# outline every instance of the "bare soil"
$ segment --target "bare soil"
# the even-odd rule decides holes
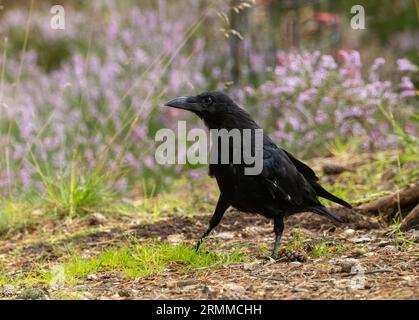
[[[302,236],[307,245],[302,253],[306,260],[302,262],[294,261],[292,253],[280,261],[267,260],[265,255],[269,254],[273,241],[273,227],[271,222],[263,217],[245,214],[232,210],[227,213],[221,223],[206,242],[206,250],[214,249],[229,250],[236,246],[245,251],[249,259],[245,262],[184,272],[169,268],[162,273],[135,279],[126,277],[118,273],[104,272],[88,278],[75,287],[65,289],[64,295],[81,294],[82,299],[316,299],[419,299],[419,249],[417,244],[402,248],[396,247],[390,229],[379,222],[378,218],[367,216],[341,209],[338,213],[348,221],[342,225],[335,225],[323,218],[310,213],[303,213],[287,219],[283,243],[288,244],[292,242],[291,231],[300,228]],[[191,217],[176,217],[149,224],[115,221],[110,221],[104,226],[91,233],[76,232],[89,223],[87,218],[76,220],[69,224],[52,223],[25,235],[20,234],[0,242],[0,259],[4,273],[11,275],[32,270],[39,261],[54,263],[59,261],[63,253],[70,248],[75,248],[88,256],[100,253],[106,248],[122,245],[133,237],[141,241],[154,238],[175,243],[181,242],[193,244],[205,229],[210,215]],[[325,241],[343,246],[342,252],[316,257],[310,254],[310,244]],[[42,241],[42,233],[50,235],[63,235],[55,241]],[[412,239],[419,237],[417,230],[406,234]],[[7,298],[18,298],[18,291]],[[0,290],[4,299],[6,294]],[[52,289],[43,287],[47,291]]]

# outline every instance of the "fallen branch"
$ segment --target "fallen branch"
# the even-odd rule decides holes
[[[374,214],[384,213],[392,211],[400,206],[401,209],[407,206],[412,205],[419,203],[419,183],[415,183],[404,188],[390,195],[385,196],[371,202],[358,206],[357,209],[363,213]]]
[[[363,275],[373,274],[382,273],[397,272],[396,270],[390,269],[375,269],[377,270],[372,270],[363,272]],[[346,273],[348,274],[343,274],[342,277],[348,277],[355,276],[359,276],[359,273]]]
[[[325,163],[322,168],[323,172],[328,175],[337,175],[344,172],[349,171],[349,172],[353,172],[356,171],[352,169],[347,167],[331,163]]]
[[[402,221],[401,225],[400,226],[400,230],[405,231],[415,228],[419,228],[419,204],[417,204]]]

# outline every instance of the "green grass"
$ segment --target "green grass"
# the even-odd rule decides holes
[[[400,228],[401,226],[401,222],[399,217],[393,219],[393,223],[391,227],[393,236],[394,238],[394,243],[396,247],[400,250],[404,250],[416,245],[417,245],[416,241],[412,239],[409,239],[403,231],[402,232]]]
[[[72,257],[67,263],[63,264],[66,280],[74,283],[92,273],[104,271],[119,272],[128,277],[142,277],[157,273],[161,273],[168,267],[173,268],[179,271],[186,271],[192,269],[200,269],[222,264],[227,264],[244,261],[245,257],[241,252],[237,251],[230,253],[206,253],[201,250],[196,252],[194,247],[181,244],[179,245],[173,245],[163,242],[151,241],[144,244],[140,244],[126,245],[120,248],[110,249],[96,257],[86,259],[79,256]]]
[[[3,235],[7,233],[12,232],[19,231],[24,229],[31,225],[35,225],[35,221],[33,213],[36,209],[33,203],[25,201],[21,201],[1,199],[0,202],[0,235]]]
[[[407,133],[396,121],[392,113],[387,111],[381,106],[378,107],[393,128],[393,133],[400,141],[401,148],[397,154],[385,153],[375,153],[379,156],[377,160],[358,167],[355,172],[343,172],[335,181],[323,183],[327,190],[341,198],[343,198],[352,203],[357,204],[370,201],[390,193],[411,183],[419,180],[419,139]],[[340,140],[335,140],[333,148],[329,146],[329,150],[336,155],[349,154],[354,154],[354,147],[357,141],[355,138],[354,143],[343,144]],[[419,118],[412,118],[412,122],[418,123]],[[332,205],[330,201],[325,201],[328,205]]]
[[[11,233],[23,230],[30,226],[34,226],[48,220],[65,218],[70,220],[77,216],[80,216],[88,212],[99,211],[103,212],[108,211],[114,206],[111,201],[115,199],[114,195],[107,186],[107,182],[106,177],[91,173],[86,176],[73,169],[70,174],[64,174],[57,177],[47,176],[44,172],[42,175],[42,180],[45,192],[41,193],[37,192],[29,192],[21,197],[5,198],[0,198],[0,235]]]
[[[298,229],[292,231],[291,234],[291,242],[286,245],[286,248],[290,250],[300,250],[300,251],[304,250],[305,244],[303,237],[302,238],[301,227],[299,226],[298,225]]]
[[[41,168],[40,164],[31,153],[33,164],[36,169],[45,190],[45,194],[40,197],[48,203],[59,216],[64,216],[70,219],[89,210],[93,210],[98,207],[105,207],[110,201],[114,193],[109,189],[109,174],[99,172],[96,170],[89,170],[80,166],[74,158],[68,170],[58,175],[51,175],[49,168]]]
[[[8,283],[27,287],[40,283],[52,285],[58,281],[66,284],[75,285],[92,273],[98,275],[101,273],[106,272],[118,273],[125,277],[132,278],[143,277],[164,272],[169,268],[181,272],[185,272],[191,270],[196,270],[246,261],[246,256],[238,250],[234,250],[231,252],[221,252],[213,251],[209,253],[204,252],[202,249],[197,252],[194,247],[182,244],[176,245],[158,241],[149,241],[143,244],[135,243],[116,248],[112,248],[94,257],[83,257],[78,254],[73,254],[68,257],[65,262],[58,265],[51,265],[47,268],[45,265],[41,266],[35,271],[24,275],[20,275],[14,278],[0,274],[0,285]]]
[[[346,249],[344,245],[339,243],[328,241],[324,239],[314,242],[304,238],[301,231],[301,227],[299,225],[298,229],[291,231],[291,240],[286,246],[286,250],[308,251],[311,256],[315,258],[319,257],[337,255],[341,253]]]
[[[17,232],[25,229],[30,226],[36,226],[48,220],[72,219],[76,217],[81,217],[87,213],[100,212],[107,216],[111,216],[117,219],[143,219],[148,223],[152,223],[162,219],[177,216],[189,216],[211,212],[215,204],[216,198],[216,186],[209,178],[195,181],[185,178],[175,181],[173,188],[176,192],[165,191],[154,196],[152,189],[144,191],[144,195],[130,199],[111,192],[108,185],[106,176],[100,176],[94,173],[84,176],[82,172],[76,172],[72,178],[69,174],[56,177],[49,176],[47,172],[42,172],[42,180],[45,187],[45,193],[34,192],[21,198],[0,198],[0,235]]]
[[[333,182],[329,181],[321,182],[329,192],[354,204],[364,203],[392,193],[396,190],[405,186],[411,183],[419,180],[419,154],[409,153],[405,151],[401,151],[398,155],[390,152],[384,152],[379,154],[379,158],[373,162],[362,165],[356,168],[355,172],[344,172],[337,177]],[[331,201],[323,200],[328,205],[333,205]]]
[[[106,206],[112,198],[112,194],[106,186],[106,179],[101,176],[93,174],[85,176],[81,175],[76,176],[73,172],[69,175],[64,175],[57,178],[50,178],[46,177],[43,181],[47,193],[44,200],[51,205],[53,210],[61,216],[71,218],[97,208]]]
[[[310,253],[313,257],[317,258],[318,257],[325,257],[330,256],[337,255],[345,251],[346,248],[343,244],[330,242],[331,241],[321,241],[321,242],[313,244],[310,248],[311,248],[311,252]]]

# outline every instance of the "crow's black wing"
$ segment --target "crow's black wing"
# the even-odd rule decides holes
[[[273,198],[283,199],[293,205],[298,206],[302,205],[305,197],[310,196],[310,186],[307,182],[304,177],[290,159],[284,150],[280,149],[273,143],[269,141],[265,141],[263,150],[264,154],[263,169],[261,176],[263,185],[267,188]]]
[[[319,183],[319,178],[316,176],[314,171],[308,166],[294,157],[290,153],[283,149],[280,150],[284,151],[300,173],[304,176],[314,190],[317,195],[324,198],[332,201],[342,205],[348,208],[353,208],[350,204],[343,200],[330,193],[322,187]]]
[[[306,179],[314,181],[318,181],[319,179],[316,175],[315,173],[309,166],[295,158],[292,154],[285,150],[281,148],[281,149],[288,157],[296,167],[297,169]]]

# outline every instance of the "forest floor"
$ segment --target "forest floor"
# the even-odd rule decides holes
[[[268,258],[273,242],[273,223],[261,216],[246,214],[230,209],[220,224],[206,241],[198,253],[194,251],[193,245],[206,228],[214,204],[215,190],[212,186],[208,192],[213,198],[206,202],[186,187],[181,191],[148,199],[146,206],[144,198],[133,202],[137,210],[112,210],[115,212],[88,212],[72,219],[46,219],[0,236],[0,299],[406,299],[419,299],[419,231],[400,232],[396,222],[389,223],[382,216],[361,214],[356,210],[349,210],[336,207],[331,208],[345,219],[347,223],[336,225],[312,213],[304,213],[287,218],[281,250],[281,258],[278,262]],[[369,156],[362,161],[347,160],[346,166],[357,162],[357,170],[332,178],[333,186],[343,182],[351,182],[351,175],[362,175],[362,167],[377,161]],[[206,179],[197,189],[216,183]],[[38,209],[31,214],[42,217],[43,212]],[[186,198],[193,199],[185,205]],[[391,180],[387,174],[385,181]],[[370,182],[357,181],[366,184]]]

